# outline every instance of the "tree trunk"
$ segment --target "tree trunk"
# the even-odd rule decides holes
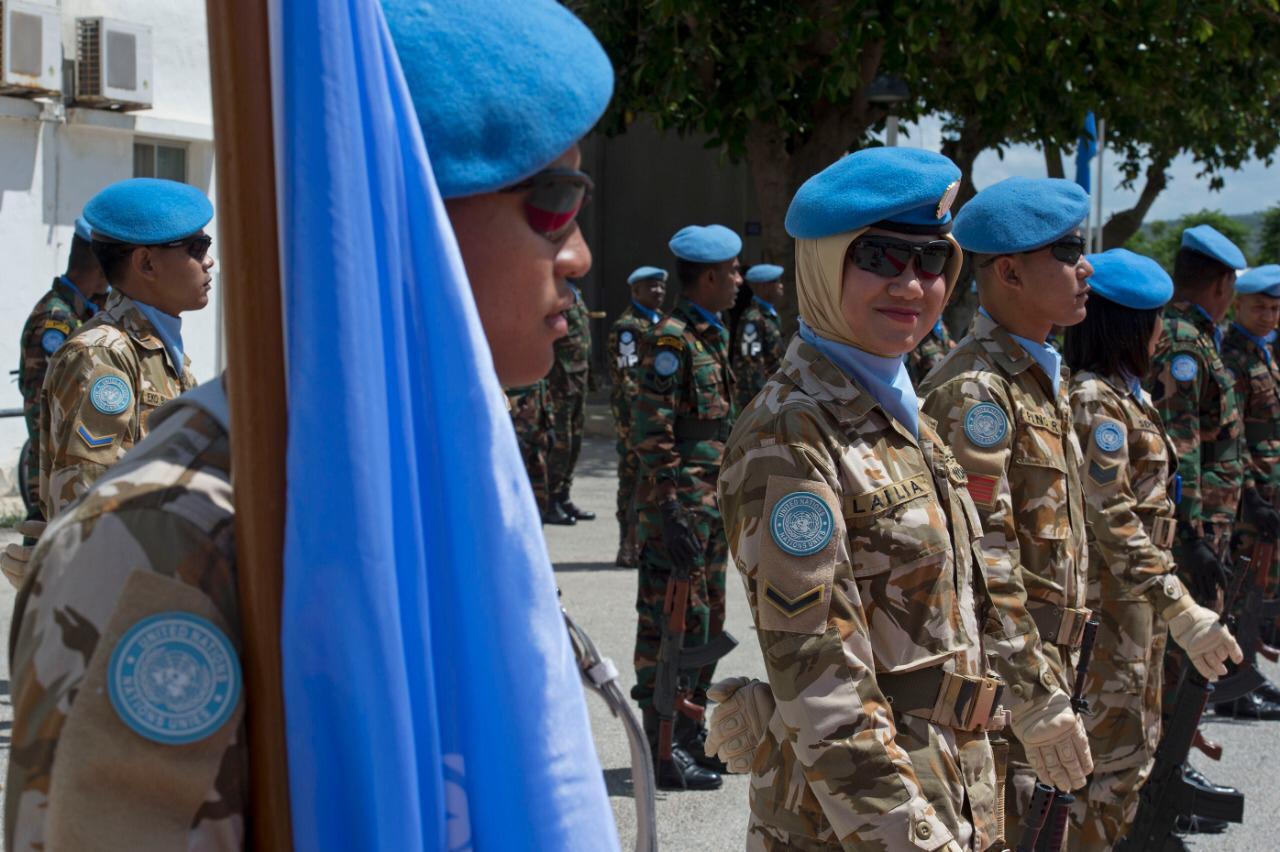
[[[1115,213],[1108,220],[1103,230],[1103,243],[1104,249],[1122,246],[1137,233],[1151,207],[1168,182],[1167,171],[1172,157],[1166,154],[1156,154],[1147,170],[1145,183],[1136,204],[1129,209]]]
[[[953,214],[959,211],[978,191],[973,181],[973,166],[977,158],[988,146],[980,123],[976,120],[966,119],[958,137],[943,139],[941,152],[955,162],[962,172],[961,184],[952,209]]]
[[[1047,176],[1050,178],[1065,178],[1066,176],[1061,148],[1055,143],[1046,141],[1042,145],[1046,166]]]

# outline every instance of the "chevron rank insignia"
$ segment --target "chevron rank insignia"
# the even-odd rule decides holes
[[[825,586],[820,585],[795,597],[790,597],[784,594],[767,581],[764,582],[764,596],[773,607],[789,618],[794,617],[816,605],[820,604],[825,598]]]
[[[1112,484],[1117,479],[1120,467],[1119,463],[1105,465],[1095,460],[1090,462],[1088,474],[1090,479],[1096,483],[1103,486]]]
[[[115,439],[115,435],[95,436],[82,424],[77,428],[77,434],[86,445],[93,449],[100,449],[111,445]]]

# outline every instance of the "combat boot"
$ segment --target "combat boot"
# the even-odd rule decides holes
[[[1260,698],[1274,704],[1280,705],[1280,688],[1273,682],[1268,679],[1253,692]]]
[[[1255,693],[1251,693],[1235,701],[1219,703],[1214,705],[1215,712],[1219,715],[1241,719],[1268,720],[1280,720],[1280,705],[1267,701]]]
[[[1216,784],[1211,781],[1202,773],[1187,762],[1183,768],[1183,777],[1192,786],[1207,793],[1219,796],[1226,796],[1237,797],[1242,795],[1237,788]]]
[[[643,710],[643,723],[653,757],[657,787],[662,790],[718,790],[724,782],[718,773],[699,766],[690,754],[673,740],[671,759],[668,763],[659,759],[658,752],[659,719],[655,710],[651,708]]]
[[[704,724],[695,721],[679,713],[676,718],[675,729],[675,739],[679,744],[694,760],[700,766],[720,774],[727,774],[727,767],[715,754],[707,754],[705,750],[705,743],[707,735],[707,730]]]
[[[553,525],[576,525],[577,521],[573,516],[566,514],[558,502],[551,501],[549,507],[542,514],[542,523]]]
[[[596,519],[596,513],[580,509],[575,504],[570,501],[568,491],[564,491],[554,496],[553,502],[556,503],[564,514],[576,520],[589,521]]]

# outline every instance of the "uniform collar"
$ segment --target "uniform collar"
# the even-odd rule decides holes
[[[1214,341],[1215,349],[1220,352],[1222,341],[1222,331],[1204,308],[1194,302],[1184,301],[1172,305],[1183,317],[1194,325],[1201,333],[1210,335]]]
[[[656,311],[650,310],[632,299],[630,303],[634,312],[645,318],[651,323],[656,323],[660,318],[660,314]]]
[[[150,305],[134,300],[134,305],[151,323],[164,347],[177,376],[182,376],[185,359],[181,332],[182,328],[182,321],[180,317],[172,316]]]
[[[820,352],[846,375],[860,384],[871,395],[884,411],[904,426],[918,439],[919,402],[905,365],[900,357],[887,358],[873,354],[849,345],[823,338],[801,320],[799,326],[800,337]]]
[[[1232,329],[1252,343],[1261,351],[1268,366],[1272,365],[1272,358],[1270,348],[1272,343],[1276,340],[1277,334],[1276,330],[1273,330],[1266,335],[1261,337],[1254,335],[1238,323],[1233,321]]]
[[[693,313],[700,317],[708,324],[722,331],[725,329],[723,323],[717,314],[710,312],[688,299],[682,299],[683,303],[687,305]]]
[[[755,303],[768,315],[775,319],[778,317],[778,313],[775,307],[767,301],[762,299],[757,295],[753,295],[752,298]]]
[[[1062,381],[1062,357],[1051,345],[1015,335],[997,323],[982,307],[979,311],[975,324],[975,336],[987,339],[999,347],[999,351],[1007,357],[1006,368],[1012,368],[1010,372],[1020,372],[1034,364],[1038,364],[1051,385],[1054,398],[1058,396]]]
[[[99,311],[99,306],[84,294],[68,276],[62,275],[56,279],[55,285],[60,284],[69,292],[74,312],[78,315],[91,317]]]
[[[103,313],[111,319],[113,325],[121,329],[127,334],[141,347],[148,350],[166,349],[166,345],[157,328],[147,314],[141,309],[142,303],[134,301],[117,289],[113,288],[103,308]],[[179,378],[183,375],[186,364],[185,354],[177,363],[183,365],[176,370],[176,374]],[[172,366],[172,353],[169,353]]]

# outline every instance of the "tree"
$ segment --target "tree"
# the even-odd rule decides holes
[[[1260,236],[1257,257],[1257,263],[1280,263],[1280,203],[1265,212],[1260,228]]]
[[[1150,226],[1147,233],[1138,232],[1126,243],[1125,247],[1156,260],[1172,274],[1175,257],[1180,247],[1182,234],[1185,229],[1202,224],[1209,224],[1239,246],[1248,258],[1250,231],[1246,225],[1219,210],[1203,209],[1195,213],[1188,214],[1175,222],[1156,222]]]

